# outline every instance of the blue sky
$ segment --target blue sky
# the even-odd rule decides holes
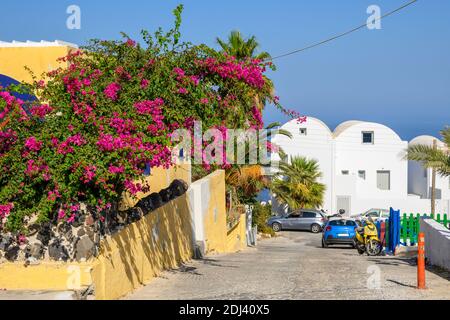
[[[361,30],[346,37],[303,53],[275,61],[279,70],[269,75],[273,78],[282,104],[301,113],[323,119],[332,129],[341,122],[352,119],[381,122],[391,127],[399,133],[403,139],[410,139],[421,134],[438,135],[440,129],[450,124],[450,21],[448,17],[450,2],[443,0],[420,0],[416,4],[382,22],[382,30]],[[275,56],[296,49],[359,25],[367,20],[366,8],[372,4],[380,5],[383,14],[401,5],[408,0],[315,0],[244,1],[170,0],[158,1],[130,0],[126,1],[82,0],[60,1],[49,0],[33,1],[3,1],[0,25],[0,40],[64,40],[82,45],[90,38],[118,38],[121,30],[138,39],[140,29],[154,30],[160,26],[169,28],[173,20],[171,11],[179,2],[185,5],[182,30],[184,40],[215,46],[215,37],[225,37],[231,29],[237,29],[246,34],[256,35],[263,49]],[[67,30],[66,25],[66,8],[72,4],[80,6],[82,13],[81,30]],[[272,107],[268,107],[264,115],[267,122],[288,120]]]

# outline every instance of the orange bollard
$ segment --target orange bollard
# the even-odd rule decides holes
[[[424,289],[426,288],[425,279],[425,237],[424,233],[420,233],[419,235],[418,242],[418,248],[417,269],[417,278],[418,282],[417,287],[419,289]]]

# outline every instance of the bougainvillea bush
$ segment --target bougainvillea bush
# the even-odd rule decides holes
[[[171,166],[171,132],[180,127],[191,128],[194,120],[202,121],[203,128],[219,127],[236,128],[262,127],[260,106],[269,101],[278,105],[272,96],[264,73],[268,63],[255,60],[240,61],[203,45],[180,43],[181,6],[174,11],[176,18],[175,28],[166,33],[159,29],[154,35],[143,30],[143,46],[125,35],[122,41],[92,40],[88,46],[61,59],[68,66],[48,73],[45,81],[37,81],[29,88],[40,100],[27,105],[3,90],[0,94],[0,219],[5,230],[26,232],[24,225],[25,218],[37,214],[40,222],[61,220],[71,223],[80,213],[80,203],[86,203],[101,213],[118,200],[125,190],[135,194],[149,187],[135,182],[141,178],[146,166]]]

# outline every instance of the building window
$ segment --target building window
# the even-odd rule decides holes
[[[359,170],[358,173],[359,178],[363,179],[364,181],[366,178],[366,171],[364,170]]]
[[[300,135],[302,135],[306,136],[307,134],[307,128],[300,128],[299,131]]]
[[[390,171],[377,171],[377,188],[381,190],[390,190]]]
[[[349,175],[349,171],[347,170],[343,170],[341,171],[342,175]]]
[[[368,132],[362,132],[362,143],[365,144],[374,144],[374,132],[372,131]]]

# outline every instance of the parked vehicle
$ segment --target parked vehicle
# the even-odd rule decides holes
[[[283,230],[308,230],[314,233],[318,233],[321,232],[327,220],[322,212],[317,210],[311,209],[299,209],[301,210],[296,210],[287,214],[272,217],[266,223],[276,232]]]
[[[345,244],[354,246],[355,230],[358,227],[356,221],[352,219],[333,219],[328,221],[323,230],[322,243],[322,247],[326,248],[330,245],[341,244]]]
[[[342,219],[344,216],[346,212],[344,211],[346,210],[340,209],[338,213],[336,214],[326,215],[327,220],[336,219]]]
[[[367,220],[369,217],[375,222],[379,220],[381,221],[385,221],[389,219],[390,210],[386,209],[373,208],[369,210],[359,215],[358,215],[351,217],[362,222]]]
[[[359,254],[367,253],[367,255],[371,256],[375,256],[379,255],[382,251],[382,245],[380,240],[378,237],[378,231],[372,219],[368,218],[365,222],[365,227],[360,227],[356,229],[355,246]]]

